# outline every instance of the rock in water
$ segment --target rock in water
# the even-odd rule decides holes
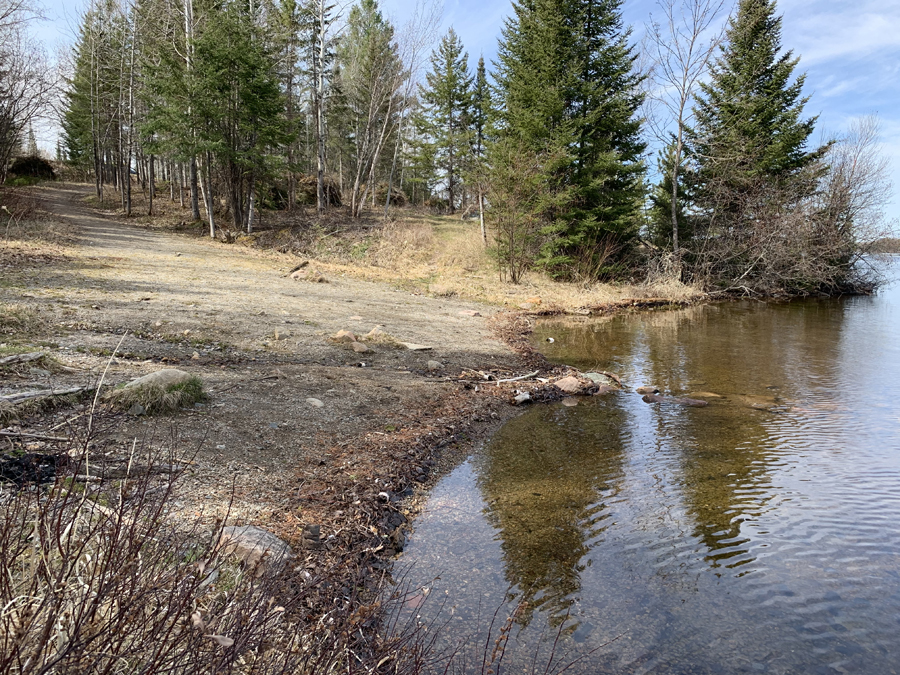
[[[151,386],[154,387],[159,387],[165,390],[172,386],[182,384],[191,379],[192,375],[178,369],[164,369],[149,374],[134,380],[124,385],[124,388],[138,388]]]
[[[708,406],[708,401],[686,398],[668,397],[653,393],[655,394],[647,394],[642,397],[642,400],[647,403],[670,403],[687,407],[704,407]]]
[[[642,386],[635,389],[638,394],[654,395],[659,393],[659,389],[654,386]]]
[[[581,392],[583,388],[581,381],[577,378],[573,376],[568,376],[553,383],[556,387],[565,393],[573,394]]]
[[[294,556],[292,550],[288,544],[270,532],[259,527],[249,526],[230,526],[223,528],[220,544],[221,550],[226,554],[235,556],[250,568],[257,567],[261,572],[262,567],[276,570],[280,569]]]

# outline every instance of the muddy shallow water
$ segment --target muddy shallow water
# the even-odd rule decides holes
[[[409,583],[427,589],[427,599],[413,598],[403,610],[446,626],[439,645],[460,650],[471,672],[479,672],[491,619],[495,638],[503,633],[503,618],[514,611],[501,672],[530,672],[537,653],[539,673],[552,655],[559,669],[581,656],[568,673],[895,673],[900,668],[900,289],[896,285],[875,297],[774,304],[746,302],[595,320],[543,322],[534,335],[549,358],[578,367],[618,372],[629,386],[656,385],[662,392],[708,399],[706,409],[644,403],[634,390],[581,400],[577,407],[537,406],[505,426],[489,445],[438,484],[402,559]]]

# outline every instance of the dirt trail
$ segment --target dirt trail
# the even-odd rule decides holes
[[[288,273],[298,258],[230,246],[209,240],[151,232],[96,213],[82,202],[90,193],[89,186],[66,184],[41,188],[39,193],[52,217],[74,223],[82,238],[68,261],[17,272],[0,286],[0,302],[30,302],[55,327],[50,335],[60,359],[81,372],[52,376],[55,385],[94,381],[125,334],[106,379],[113,385],[171,364],[199,375],[213,395],[208,404],[170,418],[129,417],[114,436],[121,445],[169,424],[176,426],[185,447],[199,446],[197,459],[183,491],[184,508],[222,513],[236,488],[231,517],[238,521],[269,522],[296,500],[297,484],[329,462],[336,448],[372,434],[388,435],[426,417],[460,386],[450,381],[465,368],[514,372],[523,367],[517,357],[490,333],[486,319],[494,310],[465,302],[416,296],[389,286],[340,277],[323,284],[292,280]],[[431,351],[414,352],[375,345],[371,353],[359,354],[326,339],[341,328],[363,333],[378,325],[399,340],[431,346]],[[505,413],[473,413],[469,414],[487,433]],[[427,371],[429,359],[443,363],[442,371]],[[484,317],[462,316],[462,310],[478,310]]]
[[[310,283],[289,279],[290,265],[300,260],[203,240],[143,230],[116,220],[101,218],[79,202],[89,193],[84,187],[71,185],[43,189],[49,211],[76,224],[84,236],[80,260],[66,281],[70,299],[103,303],[95,319],[106,326],[120,325],[134,331],[154,326],[156,321],[165,321],[167,334],[189,330],[213,341],[221,340],[242,349],[268,348],[289,355],[317,358],[335,357],[322,338],[343,328],[366,332],[376,325],[404,341],[433,345],[437,356],[460,353],[489,357],[508,353],[507,349],[488,334],[483,319],[459,315],[460,310],[491,311],[474,304],[416,296],[387,286],[345,278],[329,279],[330,283]],[[275,331],[286,345],[273,344]]]

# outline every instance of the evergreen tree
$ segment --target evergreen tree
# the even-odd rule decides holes
[[[605,266],[611,246],[622,251],[638,230],[642,185],[644,144],[640,138],[640,122],[636,113],[643,99],[639,88],[642,78],[634,72],[635,55],[628,43],[630,32],[622,26],[621,0],[525,0],[514,3],[514,17],[506,21],[500,46],[497,77],[501,108],[497,117],[500,134],[520,139],[535,151],[554,148],[567,153],[571,159],[560,170],[577,191],[568,211],[557,218],[558,231],[545,250],[543,263],[564,272],[593,276],[610,271]]]
[[[807,152],[807,144],[817,118],[802,119],[803,109],[809,98],[801,96],[805,76],[801,74],[791,82],[794,70],[799,60],[791,51],[781,52],[781,17],[775,15],[775,0],[741,0],[736,17],[731,22],[719,57],[711,67],[710,81],[701,85],[701,93],[696,97],[695,123],[689,133],[690,151],[699,184],[697,199],[701,208],[722,227],[739,227],[755,194],[807,179],[806,169],[812,168],[827,148]],[[815,181],[807,181],[811,190]]]
[[[472,94],[471,126],[473,133],[473,152],[477,158],[483,156],[488,123],[492,110],[491,92],[487,77],[484,59],[482,55],[478,61]]]
[[[468,70],[468,55],[455,31],[451,28],[431,57],[431,71],[426,74],[427,87],[422,89],[422,99],[425,105],[424,115],[427,129],[434,146],[433,154],[437,168],[447,187],[449,212],[455,212],[457,198],[461,193],[461,173],[465,165],[470,146],[470,132],[472,105],[472,88],[473,79]]]

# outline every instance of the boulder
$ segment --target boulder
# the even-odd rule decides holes
[[[434,360],[429,360],[426,365],[426,366],[429,371],[441,371],[444,367],[442,363],[438,361]]]
[[[572,376],[567,376],[553,383],[556,387],[565,393],[574,394],[579,393],[583,390],[584,386],[579,378]]]
[[[532,401],[532,398],[529,392],[521,392],[514,396],[513,401],[515,405],[521,405]]]
[[[179,369],[162,369],[136,379],[124,385],[124,389],[148,387],[158,387],[166,390],[170,387],[184,383],[191,379],[192,375]]]
[[[371,350],[364,344],[360,342],[355,341],[351,343],[351,347],[355,353],[365,353]]]
[[[270,532],[259,527],[247,525],[248,526],[230,526],[223,528],[219,545],[222,552],[235,557],[248,567],[262,569],[280,570],[294,555],[290,546],[285,542]]]
[[[591,381],[596,384],[603,385],[612,385],[617,384],[615,380],[607,375],[599,373],[593,372],[588,372],[583,374],[583,377]]]
[[[335,342],[342,343],[353,343],[358,342],[357,338],[353,332],[346,330],[339,330],[335,335],[331,336],[331,340]]]

